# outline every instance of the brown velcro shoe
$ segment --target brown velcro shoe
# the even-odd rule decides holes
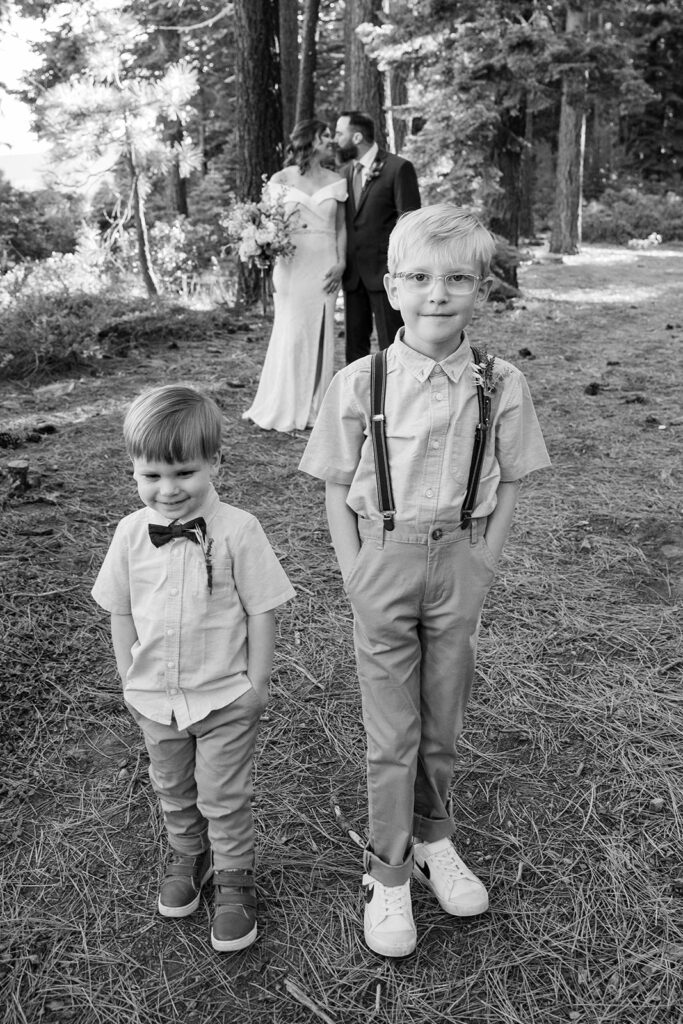
[[[213,948],[220,952],[229,952],[241,950],[251,945],[255,941],[257,934],[257,899],[255,890],[253,872],[247,869],[216,871],[214,875],[214,915],[211,930],[211,943]]]
[[[195,911],[199,904],[201,888],[211,878],[213,871],[211,850],[209,849],[196,856],[186,856],[174,850],[170,851],[159,893],[158,902],[159,913],[165,917],[178,918],[187,916]]]

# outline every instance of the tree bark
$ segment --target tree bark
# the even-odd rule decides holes
[[[521,198],[519,225],[519,232],[521,237],[531,239],[535,236],[535,227],[533,206],[535,186],[534,137],[534,129],[533,114],[527,105],[525,116],[524,146],[521,158],[520,180]]]
[[[556,199],[549,247],[551,252],[571,254],[578,252],[581,235],[581,213],[582,181],[585,138],[586,71],[571,70],[563,77],[556,174]],[[584,32],[586,25],[586,11],[568,5],[566,17],[566,32]]]
[[[187,217],[189,213],[187,191],[187,180],[181,176],[178,158],[175,154],[167,175],[166,186],[167,205],[170,211]],[[182,34],[172,29],[159,29],[159,38],[165,62],[174,63],[178,61],[182,55]],[[184,132],[182,122],[176,118],[164,118],[164,140],[170,151],[174,144],[182,142]]]
[[[319,12],[320,0],[305,0],[302,36],[301,59],[297,98],[296,121],[309,119],[315,116],[315,94],[317,55],[316,46],[316,38]]]
[[[133,163],[132,157],[128,155],[128,165],[132,183],[132,201],[133,213],[141,275],[149,298],[156,298],[159,294],[159,288],[152,267],[148,235],[145,216],[143,195],[140,188],[139,175]]]
[[[279,45],[283,128],[283,142],[286,143],[296,120],[296,111],[299,74],[298,9],[298,0],[279,0]]]
[[[270,176],[282,166],[282,118],[279,85],[279,65],[276,49],[277,0],[235,0],[236,86],[237,190],[240,200],[258,200],[261,194],[264,175]]]
[[[511,115],[503,113],[493,146],[492,157],[493,163],[501,171],[500,183],[503,193],[492,202],[490,221],[491,230],[501,235],[515,247],[519,241],[519,228],[522,196],[521,187],[521,165],[523,148],[524,115]]]
[[[277,0],[234,0],[236,55],[236,105],[237,195],[240,200],[259,201],[265,176],[269,177],[281,168],[283,159],[282,130],[282,109],[280,99],[279,63],[276,47],[278,21]],[[238,273],[238,298],[250,305],[258,300],[259,293],[259,271],[240,262]]]
[[[362,110],[373,118],[376,128],[376,138],[380,145],[384,145],[386,138],[386,120],[384,106],[385,100],[383,79],[375,62],[369,59],[362,43],[354,30],[361,24],[367,22],[375,24],[379,23],[378,15],[382,7],[382,0],[346,0],[344,29],[346,74],[344,84],[344,105],[346,109]]]

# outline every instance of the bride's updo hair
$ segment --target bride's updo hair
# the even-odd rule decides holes
[[[286,152],[285,166],[297,165],[301,174],[305,174],[310,165],[314,141],[330,126],[316,118],[310,118],[296,123],[289,137],[289,142]]]

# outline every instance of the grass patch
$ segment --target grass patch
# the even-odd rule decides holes
[[[133,350],[115,373],[81,381],[50,408],[27,400],[22,420],[51,416],[59,428],[24,454],[41,478],[22,496],[6,492],[2,523],[0,617],[5,646],[0,693],[0,725],[3,737],[0,986],[1,1024],[147,1024],[227,1022],[429,1024],[560,1024],[678,1024],[683,975],[683,940],[680,781],[683,722],[680,681],[683,658],[677,480],[681,438],[674,393],[681,343],[666,324],[683,319],[683,303],[675,294],[666,309],[543,301],[529,297],[514,309],[484,310],[473,334],[484,347],[524,366],[548,441],[554,467],[525,485],[510,542],[484,614],[478,672],[453,789],[461,853],[490,887],[491,911],[477,919],[451,920],[418,886],[413,890],[419,949],[412,959],[396,963],[372,956],[362,944],[359,850],[339,827],[329,804],[333,794],[357,831],[365,830],[364,743],[353,663],[350,612],[341,590],[324,518],[322,487],[296,471],[306,435],[270,435],[239,419],[257,383],[268,331],[262,320],[209,341],[190,333],[178,349]],[[297,590],[297,600],[280,612],[272,701],[263,719],[256,766],[260,940],[244,954],[223,957],[209,948],[209,902],[185,922],[162,919],[154,912],[164,841],[139,733],[122,707],[106,627],[88,593],[116,521],[138,504],[119,443],[124,404],[147,383],[188,379],[211,390],[228,418],[220,491],[259,517]],[[642,337],[658,357],[643,363]]]

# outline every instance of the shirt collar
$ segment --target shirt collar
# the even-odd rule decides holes
[[[375,142],[365,154],[357,161],[366,171],[369,170],[376,158],[379,150],[378,144]]]
[[[212,484],[205,500],[199,510],[191,518],[203,517],[208,525],[210,520],[216,513],[220,504],[220,498]],[[146,507],[147,523],[166,526],[173,521],[154,510]]]
[[[472,363],[472,356],[467,334],[463,331],[463,340],[458,349],[439,364],[431,358],[407,346],[403,340],[404,328],[401,328],[397,334],[394,346],[396,357],[405,369],[421,383],[428,379],[433,371],[435,366],[440,365],[443,371],[453,383],[457,383],[465,369]]]

